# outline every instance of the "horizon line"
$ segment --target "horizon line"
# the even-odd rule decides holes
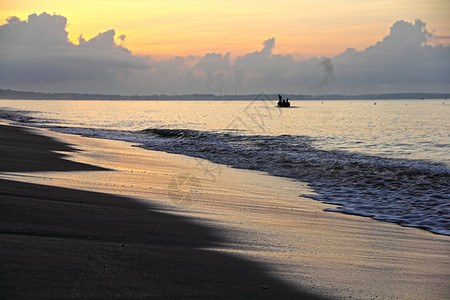
[[[370,100],[383,99],[401,99],[416,98],[421,99],[428,98],[445,99],[450,98],[450,92],[413,92],[381,93],[347,94],[302,94],[288,93],[284,94],[278,93],[266,93],[262,92],[258,94],[254,93],[246,94],[228,94],[220,95],[208,93],[176,94],[175,95],[165,94],[131,95],[92,93],[60,92],[45,92],[23,91],[8,89],[0,89],[0,99],[34,100],[172,100],[197,100],[192,97],[200,98],[199,100],[272,100],[278,97],[279,94],[294,100],[332,100],[330,99],[341,100],[342,98],[355,99],[366,99]],[[46,96],[50,99],[45,99]],[[70,96],[70,99],[65,98]]]

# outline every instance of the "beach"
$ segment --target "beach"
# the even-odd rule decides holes
[[[322,298],[391,299],[449,299],[450,237],[367,218],[323,211],[334,206],[297,196],[311,192],[306,184],[256,171],[240,170],[185,156],[141,149],[125,142],[89,138],[35,129],[2,125],[0,129],[1,137],[0,179],[1,189],[1,261],[0,298],[7,298],[256,298]]]

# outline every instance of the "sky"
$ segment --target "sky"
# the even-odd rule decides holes
[[[215,94],[280,93],[320,94],[338,93],[349,94],[405,92],[450,92],[450,1],[444,0],[277,0],[216,1],[196,0],[149,1],[137,0],[65,0],[0,0],[0,88],[50,92],[110,93],[131,95],[211,93]]]

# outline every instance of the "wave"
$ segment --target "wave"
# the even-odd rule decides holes
[[[0,112],[0,119],[10,120],[10,121],[26,123],[32,123],[34,120],[34,118],[28,115],[30,113],[27,111],[17,111],[5,109],[1,109]]]
[[[358,215],[395,223],[405,226],[421,228],[437,234],[450,235],[450,170],[446,165],[427,161],[389,158],[342,151],[329,151],[316,148],[312,146],[314,139],[308,136],[292,135],[269,136],[265,135],[241,135],[237,132],[228,132],[200,131],[189,129],[176,129],[150,128],[138,131],[114,130],[78,127],[60,127],[30,124],[34,126],[45,127],[55,131],[93,137],[133,142],[146,149],[186,155],[206,159],[215,163],[223,164],[238,168],[265,171],[272,175],[288,177],[308,183],[315,193],[302,196],[338,206],[326,210],[330,211]]]
[[[52,128],[61,132],[74,133],[94,137],[123,140],[137,143],[142,147],[147,149],[187,155],[238,168],[265,171],[273,175],[293,178],[306,182],[318,194],[302,196],[339,206],[326,211],[358,215],[408,226],[420,228],[439,234],[450,235],[450,198],[450,169],[444,165],[425,161],[387,158],[340,151],[328,151],[315,148],[311,146],[313,139],[307,136],[282,135],[278,136],[252,135],[240,135],[233,133],[199,131],[188,129],[171,129],[151,128],[136,132],[79,128],[63,128]]]

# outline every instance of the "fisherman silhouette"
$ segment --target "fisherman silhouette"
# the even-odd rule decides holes
[[[279,100],[277,104],[279,107],[281,105],[282,101],[282,96],[280,95],[278,96]]]

